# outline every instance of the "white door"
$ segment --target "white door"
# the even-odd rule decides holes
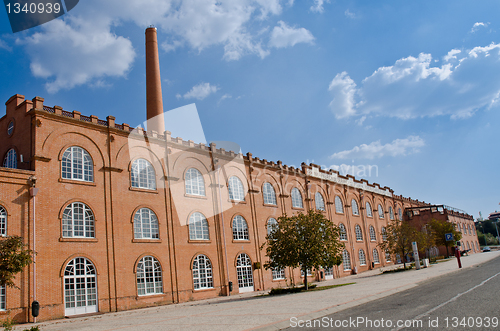
[[[243,253],[238,256],[237,263],[237,274],[239,290],[239,293],[250,292],[254,291],[253,276],[252,264],[250,258],[245,254]]]
[[[69,262],[65,270],[64,280],[65,292],[65,316],[85,314],[96,312],[98,311],[97,298],[96,274],[94,265],[88,259],[81,257],[73,259]]]

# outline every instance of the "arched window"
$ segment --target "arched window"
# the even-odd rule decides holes
[[[0,236],[6,236],[7,234],[7,213],[4,207],[0,206]]]
[[[0,311],[2,311],[6,310],[6,286],[0,286]]]
[[[369,202],[366,202],[366,211],[367,217],[373,217],[373,215],[371,205]]]
[[[336,196],[335,199],[335,203],[336,213],[344,213],[342,201],[340,197],[338,196]]]
[[[376,233],[375,229],[371,224],[369,228],[370,236],[370,240],[372,241],[376,241]]]
[[[384,217],[384,212],[382,207],[379,203],[378,207],[378,211],[379,219],[383,219]]]
[[[190,240],[209,240],[209,230],[208,223],[204,215],[198,212],[194,212],[189,219],[189,230]]]
[[[399,220],[403,220],[403,217],[402,210],[400,207],[398,210],[398,214]]]
[[[270,235],[270,234],[273,230],[274,229],[278,227],[278,224],[276,220],[277,219],[271,218],[267,221],[267,234]]]
[[[94,215],[92,211],[86,204],[79,202],[75,202],[68,205],[63,212],[62,223],[62,233],[63,237],[70,238],[95,238],[95,224]]]
[[[359,259],[360,265],[366,265],[366,257],[365,253],[363,249],[360,249],[359,252]]]
[[[242,216],[238,215],[234,217],[232,225],[233,225],[233,240],[249,240],[249,235],[247,223],[245,219]]]
[[[476,250],[479,251],[480,249],[479,250],[479,245],[477,241],[476,241],[475,245],[476,243]]]
[[[15,126],[14,121],[10,121],[8,125],[7,132],[9,136],[12,135]]]
[[[390,220],[394,220],[394,212],[392,207],[390,205],[389,208],[389,212]]]
[[[192,266],[194,290],[200,289],[204,289],[213,288],[213,279],[212,266],[210,261],[208,257],[200,254],[193,260],[193,268]]]
[[[242,253],[238,255],[237,260],[237,274],[238,284],[240,292],[251,291],[253,290],[253,275],[252,264],[251,260],[247,254]]]
[[[472,235],[472,233],[470,225],[468,225],[468,229],[469,235]]]
[[[185,184],[186,194],[191,195],[201,196],[205,196],[205,185],[204,180],[202,174],[198,170],[194,168],[191,168],[186,171],[185,178]]]
[[[344,249],[342,256],[343,260],[344,271],[351,270],[350,256],[348,251]]]
[[[93,182],[93,163],[92,159],[87,151],[80,147],[76,146],[69,147],[63,154],[61,165],[63,179],[77,180],[89,182]]]
[[[138,159],[133,162],[131,170],[131,179],[132,187],[137,188],[155,190],[156,188],[156,177],[154,168],[152,164],[148,161],[144,159]]]
[[[14,149],[10,149],[7,153],[4,159],[3,166],[4,167],[8,168],[17,169],[17,154],[15,150]]]
[[[277,201],[275,191],[273,187],[270,183],[266,182],[263,185],[263,192],[264,204],[275,205],[277,205]]]
[[[161,266],[158,260],[151,256],[146,256],[141,259],[137,265],[137,288],[139,296],[159,294],[163,293],[162,275],[162,271]]]
[[[385,254],[386,262],[391,262],[391,258],[390,254],[388,250],[385,250]]]
[[[293,188],[291,192],[292,202],[292,207],[297,208],[303,208],[303,205],[302,196],[300,192],[297,188]]]
[[[346,229],[343,223],[340,223],[339,226],[340,234],[339,239],[345,241],[347,240],[347,236]]]
[[[231,200],[238,201],[243,201],[245,200],[245,196],[243,184],[239,178],[235,176],[233,176],[229,178],[228,187],[229,193],[229,197]]]
[[[467,249],[470,250],[470,245],[468,241],[467,244]]]
[[[377,249],[373,249],[373,259],[375,264],[379,264],[380,262],[379,254]]]
[[[325,205],[323,197],[318,191],[315,195],[315,199],[316,209],[321,211],[325,211]]]
[[[96,271],[94,266],[91,261],[81,256],[70,261],[65,268],[64,277],[65,316],[97,312],[97,290]]]
[[[356,241],[362,241],[363,239],[362,230],[360,226],[356,224],[355,229]]]
[[[158,219],[156,215],[153,211],[148,208],[141,208],[135,213],[134,218],[134,239],[159,239],[159,230]]]
[[[383,241],[387,241],[387,235],[386,228],[384,227],[381,228],[382,237]]]
[[[359,210],[358,205],[355,199],[352,199],[351,202],[352,210],[352,214],[355,215],[359,215]]]

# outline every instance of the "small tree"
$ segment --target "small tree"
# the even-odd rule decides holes
[[[431,219],[428,224],[427,228],[428,228],[432,236],[435,246],[446,246],[447,257],[449,255],[448,246],[454,246],[456,241],[459,241],[462,237],[461,233],[456,230],[454,224],[450,222],[442,220]],[[445,234],[452,233],[453,235],[453,241],[446,241]]]
[[[285,215],[278,218],[276,226],[272,228],[266,238],[267,242],[262,245],[261,250],[266,246],[266,254],[270,259],[263,265],[267,269],[282,268],[289,267],[293,268],[300,267],[304,274],[304,282],[306,290],[308,289],[307,278],[307,270],[313,267],[317,269],[320,267],[330,268],[341,263],[341,255],[344,245],[339,239],[339,231],[338,227],[325,217],[321,212],[311,210],[306,214],[300,213],[294,216],[288,217]]]
[[[33,250],[25,248],[28,246],[23,243],[23,239],[18,236],[11,236],[0,239],[0,285],[3,286],[5,285],[17,288],[13,281],[15,275],[23,270],[25,266],[29,265],[32,261]]]
[[[382,233],[382,238],[387,238],[381,242],[378,246],[391,254],[401,254],[405,269],[406,267],[406,261],[405,256],[413,251],[412,242],[416,241],[418,246],[419,246],[425,242],[424,234],[405,221],[393,220],[386,228],[386,233]]]

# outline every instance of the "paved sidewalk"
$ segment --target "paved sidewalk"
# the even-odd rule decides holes
[[[60,320],[38,323],[41,331],[84,330],[94,331],[103,330],[210,330],[278,330],[290,326],[290,317],[297,317],[304,320],[316,318],[355,306],[411,288],[428,279],[453,272],[460,272],[456,261],[453,257],[450,261],[433,264],[430,268],[396,273],[381,274],[379,268],[357,275],[321,282],[319,286],[355,282],[355,284],[321,291],[274,296],[259,296],[265,292],[256,292],[228,297],[221,297],[200,301],[114,313],[103,314],[95,316]],[[487,252],[462,257],[463,268],[471,267],[500,256],[500,251]],[[15,330],[22,330],[33,325],[25,324],[16,327]]]

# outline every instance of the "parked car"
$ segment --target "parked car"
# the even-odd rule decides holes
[[[490,252],[491,251],[490,247],[486,246],[482,248],[484,249],[481,251],[486,252]]]

